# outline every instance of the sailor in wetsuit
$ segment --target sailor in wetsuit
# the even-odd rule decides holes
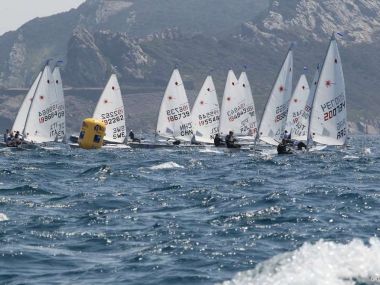
[[[220,134],[216,134],[214,138],[214,144],[216,147],[225,146],[225,145],[222,139],[219,135]]]
[[[228,149],[229,148],[239,148],[242,146],[238,144],[235,142],[237,141],[233,134],[233,131],[230,131],[228,135],[226,136],[225,141]]]
[[[277,150],[278,154],[290,154],[292,153],[287,144],[286,140],[284,138],[281,143],[277,146]]]
[[[135,137],[134,132],[133,134],[133,130],[130,130],[129,137],[132,142],[136,142],[140,143],[142,141],[140,139],[136,138]]]

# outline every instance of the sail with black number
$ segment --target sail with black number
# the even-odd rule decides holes
[[[112,74],[101,95],[99,99],[93,114],[93,118],[100,119],[106,124],[106,134],[104,138],[106,142],[114,143],[118,143],[120,144],[124,142],[126,135],[126,129],[124,105],[120,87],[116,75]]]
[[[252,94],[252,90],[247,76],[246,72],[242,72],[238,80],[239,84],[240,91],[243,95],[242,96],[244,99],[244,106],[242,114],[239,119],[240,123],[240,131],[239,135],[252,137],[254,139],[257,134],[257,122],[256,111],[254,102]]]
[[[289,101],[290,101],[292,93],[293,58],[293,53],[291,48],[290,48],[276,79],[264,110],[264,112],[259,126],[258,139],[266,143],[273,145],[278,145],[282,138],[284,133],[287,119]]]
[[[25,141],[30,142],[39,143],[55,141],[59,132],[59,122],[63,115],[64,118],[64,109],[58,96],[55,89],[54,79],[49,65],[46,65],[43,71],[39,81],[28,112],[24,129],[23,134]]]
[[[200,91],[198,96],[195,101],[192,111],[193,127],[195,138],[197,142],[209,143],[213,143],[215,135],[219,133],[219,124],[220,112],[219,105],[214,83],[212,77],[208,76],[205,81]]]
[[[331,39],[324,63],[321,70],[314,97],[309,126],[310,135],[312,140],[317,143],[325,145],[345,145],[347,138],[347,120],[346,103],[345,84],[341,60],[335,35],[333,35]]]
[[[61,141],[64,139],[66,132],[66,126],[65,113],[66,115],[65,106],[64,96],[63,85],[62,80],[60,72],[60,67],[56,66],[53,71],[53,77],[55,88],[57,98],[58,110],[60,110],[60,116],[57,117],[57,124],[55,128],[56,132],[56,140]]]
[[[179,71],[175,68],[170,79],[161,103],[157,124],[156,133],[162,137],[185,141],[190,141],[193,135],[192,121],[191,112],[183,82],[181,77]]]
[[[308,82],[305,75],[301,75],[301,76],[296,86],[289,104],[287,119],[286,128],[287,132],[291,134],[292,139],[299,140],[303,133],[303,132],[307,132],[307,125],[302,124],[302,117],[306,106],[310,91]]]
[[[239,81],[231,69],[228,74],[223,97],[221,111],[219,131],[222,136],[226,135],[232,130],[236,136],[246,136],[251,134],[254,132],[255,120],[255,113],[251,90],[246,74],[243,72]]]

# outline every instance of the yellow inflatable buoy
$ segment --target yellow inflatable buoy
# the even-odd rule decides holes
[[[78,141],[79,145],[80,148],[87,149],[98,149],[102,147],[103,145],[103,139],[105,135],[106,130],[106,126],[102,120],[100,120],[92,118],[88,118],[83,121],[81,130]]]

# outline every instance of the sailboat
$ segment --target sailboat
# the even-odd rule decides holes
[[[335,35],[333,33],[328,49],[315,91],[309,125],[309,131],[310,137],[314,143],[316,143],[327,146],[341,146],[346,144],[347,140],[347,120],[346,103],[345,84],[341,60]]]
[[[276,79],[265,107],[264,112],[259,127],[257,139],[271,145],[278,145],[282,139],[285,129],[287,118],[289,101],[290,101],[292,93],[293,58],[292,48],[290,48]]]
[[[156,131],[156,134],[161,137],[178,141],[190,142],[192,138],[193,134],[191,111],[185,89],[179,72],[176,68],[173,72],[163,97],[159,112]]]
[[[304,73],[300,78],[293,93],[291,100],[290,100],[288,112],[286,125],[285,129],[291,134],[292,139],[299,140],[307,131],[307,125],[302,124],[302,118],[307,102],[310,91],[308,82]]]
[[[120,87],[116,75],[112,74],[101,95],[98,101],[93,114],[93,118],[100,119],[105,123],[106,127],[106,134],[103,140],[107,143],[116,144],[123,144],[126,137],[126,129],[125,116],[124,105],[123,101]]]
[[[192,111],[192,121],[193,131],[197,142],[204,143],[212,144],[214,140],[215,135],[219,133],[219,126],[220,112],[218,100],[216,91],[214,83],[212,77],[208,76],[205,81],[195,101]]]
[[[58,95],[57,92],[54,80],[49,64],[47,64],[44,69],[39,79],[27,114],[22,132],[25,142],[36,143],[52,142],[57,140],[57,137],[64,137],[64,131],[60,128],[64,125],[65,115],[63,97],[63,90],[62,92],[62,96]]]

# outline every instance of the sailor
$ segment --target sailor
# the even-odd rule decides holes
[[[287,132],[289,131],[285,130],[283,138],[287,143],[290,143],[291,141],[291,134]]]
[[[233,134],[233,131],[230,131],[228,135],[226,136],[225,141],[228,149],[229,148],[239,148],[242,147],[238,144],[236,144],[236,140],[237,141]]]
[[[16,145],[20,145],[22,141],[22,139],[21,135],[19,131],[17,131],[14,138],[14,141]]]
[[[181,141],[179,140],[175,140],[173,143],[173,145],[180,145],[181,143]]]
[[[214,145],[217,147],[223,146],[225,145],[223,141],[219,135],[220,134],[216,134],[214,140]]]
[[[135,137],[134,132],[133,134],[133,130],[130,130],[129,137],[132,142],[136,142],[140,143],[142,141],[140,139],[136,138]]]
[[[297,150],[301,150],[305,149],[306,151],[307,147],[306,144],[300,141],[295,141],[297,140],[293,141],[293,146],[297,148]]]
[[[287,143],[285,139],[283,139],[281,143],[277,146],[277,150],[278,154],[290,154],[292,153],[290,149],[287,147]]]

